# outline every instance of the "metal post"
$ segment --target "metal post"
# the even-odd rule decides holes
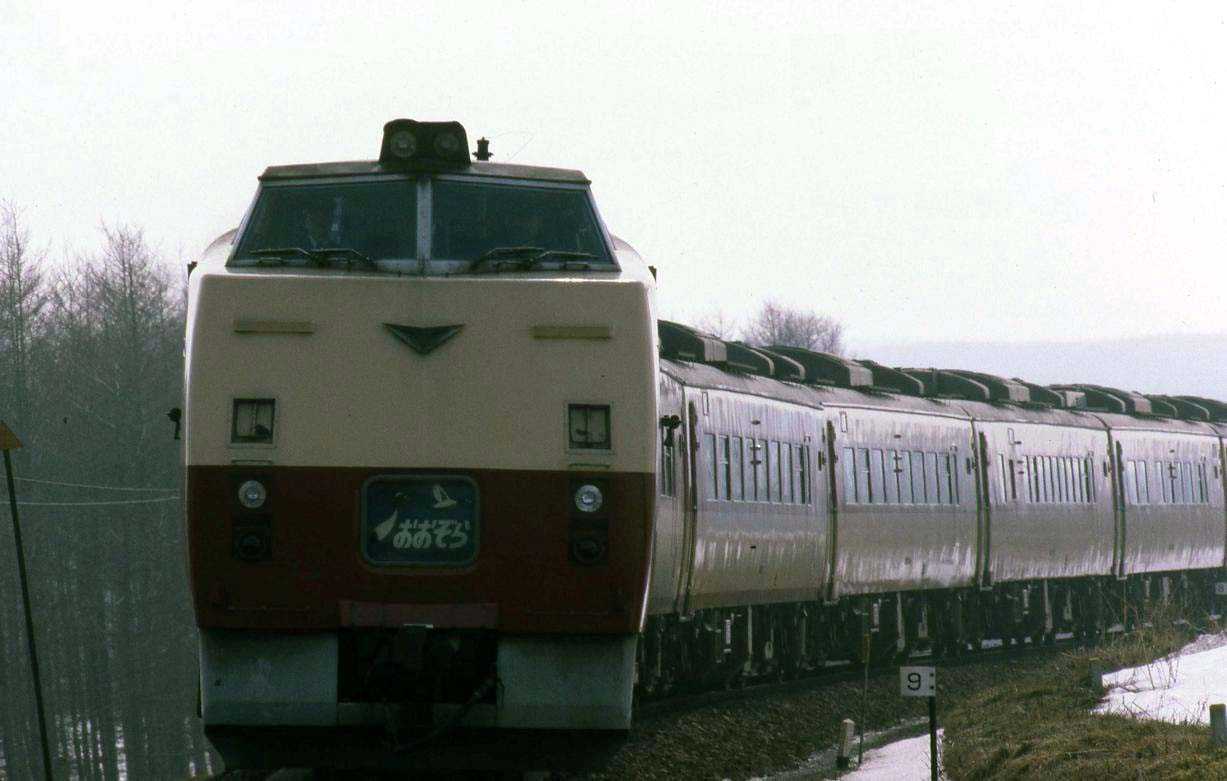
[[[32,683],[35,695],[38,722],[40,731],[44,778],[48,781],[53,779],[48,736],[36,647],[35,634],[21,532],[10,451],[21,446],[20,440],[0,421],[0,450],[2,450],[14,535],[18,568],[27,634]]]
[[[1227,746],[1227,706],[1220,703],[1210,705],[1209,710],[1211,726],[1211,730],[1212,744],[1218,747]]]
[[[936,706],[936,696],[928,696],[928,703],[929,726],[930,740],[930,751],[931,781],[938,781],[939,777],[938,772],[937,733]]]
[[[843,719],[840,728],[840,735],[837,750],[836,767],[840,770],[846,770],[850,768],[850,760],[851,744],[854,732],[856,728],[854,722],[850,719]]]
[[[871,637],[866,613],[862,613],[862,655],[864,662],[862,697],[860,720],[858,727],[859,732],[858,741],[858,768],[863,762],[864,732],[867,715],[868,686],[871,648]]]

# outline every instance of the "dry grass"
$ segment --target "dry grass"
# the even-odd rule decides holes
[[[949,778],[961,781],[984,779],[1031,779],[1227,779],[1227,749],[1212,748],[1207,726],[1179,725],[1115,715],[1096,715],[1092,712],[1103,694],[1091,684],[1091,670],[1111,670],[1141,665],[1172,653],[1188,638],[1157,618],[1152,626],[1129,637],[1098,648],[1063,655],[1037,671],[988,688],[958,703],[945,717],[944,766]]]

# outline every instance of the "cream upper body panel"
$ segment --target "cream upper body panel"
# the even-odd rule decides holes
[[[657,368],[653,282],[647,268],[629,246],[615,242],[620,271],[548,272],[487,275],[425,276],[302,268],[226,268],[229,241],[224,237],[208,250],[191,279],[189,291],[185,449],[188,465],[218,465],[251,460],[275,465],[465,469],[603,469],[654,472]],[[611,409],[611,447],[607,450],[570,450],[567,429],[567,404],[608,404]],[[275,399],[276,418],[272,445],[241,445],[230,441],[234,399]],[[460,325],[459,332],[427,355],[417,354],[384,324],[420,327]]]

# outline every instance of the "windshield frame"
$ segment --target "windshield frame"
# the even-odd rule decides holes
[[[229,268],[246,269],[267,268],[269,263],[250,256],[239,257],[238,252],[260,200],[266,189],[318,185],[397,181],[416,182],[417,233],[416,257],[375,259],[375,264],[380,272],[442,276],[468,273],[477,262],[469,259],[434,258],[432,253],[433,182],[448,181],[541,189],[583,191],[588,210],[595,223],[608,260],[556,260],[547,258],[533,266],[533,271],[573,270],[583,264],[590,264],[589,271],[621,271],[613,239],[595,203],[590,186],[578,183],[477,175],[464,173],[412,174],[382,173],[344,176],[310,177],[269,181],[262,180],[238,228],[225,265]],[[313,268],[309,262],[284,262],[278,265]],[[370,273],[377,269],[361,269]]]

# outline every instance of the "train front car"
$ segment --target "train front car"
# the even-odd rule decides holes
[[[231,768],[338,762],[411,764],[447,728],[473,729],[487,738],[520,729],[555,735],[574,730],[618,731],[629,728],[636,636],[643,621],[653,514],[657,367],[651,274],[633,250],[606,232],[581,172],[468,161],[467,139],[458,123],[389,122],[379,161],[269,168],[243,225],[212,245],[190,278],[185,428],[190,572],[201,641],[201,710],[207,733]]]

